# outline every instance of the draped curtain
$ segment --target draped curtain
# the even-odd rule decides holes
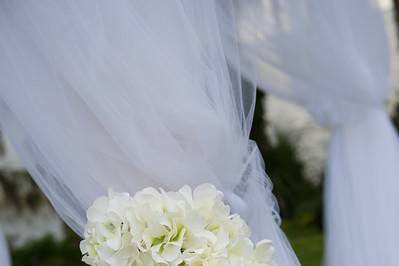
[[[330,128],[332,133],[326,166],[325,201],[326,249],[326,266],[393,266],[398,264],[397,254],[399,230],[399,180],[399,148],[398,137],[385,110],[385,101],[392,86],[390,44],[384,24],[383,14],[375,2],[367,0],[320,0],[314,1],[266,0],[252,2],[251,13],[255,8],[260,13],[257,26],[249,27],[246,7],[240,10],[243,17],[241,21],[242,34],[241,40],[252,60],[257,63],[259,85],[263,90],[292,101],[305,107],[319,123]],[[252,28],[256,33],[256,39],[245,37],[248,28]]]
[[[0,230],[0,265],[5,266],[9,266],[11,265],[10,261],[9,252],[5,237],[4,236],[2,232]]]
[[[249,140],[255,97],[255,67],[241,51],[237,33],[236,10],[232,1],[201,1],[181,0],[177,1],[81,0],[56,1],[50,0],[5,0],[0,2],[0,127],[10,139],[28,170],[60,215],[80,235],[86,222],[86,210],[95,198],[104,195],[109,188],[133,193],[147,186],[161,187],[166,190],[178,188],[185,184],[193,186],[206,182],[211,183],[224,192],[228,204],[248,222],[254,240],[271,239],[276,250],[275,258],[279,265],[290,266],[299,264],[279,227],[279,216],[271,190],[271,184],[264,171],[261,157],[255,143]],[[242,68],[247,79],[245,90],[241,84]]]
[[[183,1],[73,0],[67,1],[5,0],[0,2],[0,121],[2,130],[8,135],[31,174],[65,221],[80,235],[85,221],[85,211],[95,198],[106,193],[107,188],[133,193],[146,186],[160,186],[166,189],[175,189],[184,184],[212,183],[225,192],[227,200],[250,224],[254,239],[271,238],[276,248],[276,261],[282,266],[299,265],[280,230],[278,213],[256,144],[248,139],[253,113],[256,79],[265,90],[305,106],[317,120],[331,128],[332,134],[327,165],[326,194],[327,266],[392,266],[397,264],[395,244],[399,235],[399,195],[397,187],[399,148],[397,137],[384,109],[384,101],[390,88],[389,47],[381,12],[372,0],[313,0]],[[250,86],[242,87],[241,76],[245,76]]]

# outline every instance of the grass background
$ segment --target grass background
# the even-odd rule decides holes
[[[292,246],[302,265],[307,266],[320,266],[322,261],[323,255],[323,236],[319,228],[312,226],[303,226],[299,224],[294,221],[285,221],[282,226],[289,239]]]

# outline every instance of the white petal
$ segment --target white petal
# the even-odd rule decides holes
[[[190,187],[186,185],[184,186],[183,187],[179,189],[179,192],[185,199],[191,206],[193,201],[193,196],[191,187]]]
[[[85,239],[81,241],[79,245],[81,253],[84,254],[88,252],[88,248],[87,247],[88,244],[86,239]]]
[[[101,197],[96,200],[95,201],[91,207],[87,210],[87,217],[88,221],[93,222],[101,222],[105,221],[105,213],[107,212],[108,206],[108,198],[104,197]]]
[[[258,242],[255,249],[254,254],[254,259],[259,262],[269,262],[272,260],[272,256],[274,252],[274,249],[272,245],[272,241],[270,240],[263,240],[259,242]]]
[[[172,243],[169,243],[165,245],[162,254],[161,254],[164,259],[169,262],[175,261],[181,254],[180,249],[182,248],[178,245],[176,245]]]

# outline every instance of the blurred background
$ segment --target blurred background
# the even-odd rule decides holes
[[[252,139],[256,140],[265,160],[266,170],[274,183],[274,193],[278,200],[283,221],[283,227],[303,265],[308,266],[320,265],[323,257],[323,211],[322,204],[324,163],[329,135],[329,130],[317,125],[304,110],[300,107],[258,91],[254,121],[251,135]],[[12,252],[13,265],[18,266],[44,266],[83,265],[79,249],[79,239],[61,220],[26,171],[5,136],[0,133],[0,227],[4,232]],[[396,33],[394,29],[399,20],[396,15],[399,8],[399,0],[379,0],[387,22],[387,31]],[[395,88],[386,105],[397,129],[399,126],[399,88]]]

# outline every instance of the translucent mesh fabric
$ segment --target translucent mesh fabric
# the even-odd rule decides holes
[[[9,253],[8,246],[6,242],[6,240],[2,232],[0,230],[0,265],[9,266],[11,266]]]
[[[269,181],[266,175],[256,145],[248,140],[252,120],[255,92],[254,67],[241,51],[237,38],[236,9],[231,1],[186,1],[70,0],[66,1],[6,0],[0,2],[0,118],[2,130],[8,135],[31,174],[62,217],[80,235],[86,222],[85,211],[95,198],[105,194],[108,188],[133,193],[147,186],[176,189],[187,183],[193,186],[206,182],[212,183],[224,192],[232,209],[243,215],[250,225],[255,239],[271,238],[276,248],[276,261],[281,265],[299,265],[279,227],[279,220]],[[242,87],[241,70],[245,68],[246,86]]]
[[[387,34],[382,10],[377,6],[377,1],[367,0],[319,0],[315,1],[279,0],[250,1],[239,10],[238,23],[241,34],[241,45],[257,67],[260,87],[269,92],[303,105],[317,121],[331,129],[332,135],[327,162],[325,191],[326,233],[326,266],[393,266],[398,264],[397,251],[397,239],[399,235],[399,191],[398,187],[399,167],[399,146],[398,137],[384,108],[384,102],[391,87],[390,59],[395,57],[390,53],[391,43]],[[248,36],[248,28],[257,33]],[[257,10],[252,21],[248,19]]]

